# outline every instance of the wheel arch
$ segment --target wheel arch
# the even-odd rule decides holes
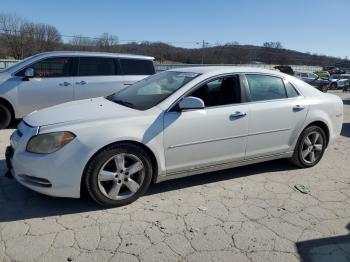
[[[320,120],[315,120],[317,121],[314,121],[308,124],[303,130],[304,130],[309,127],[312,126],[316,126],[320,128],[325,132],[326,138],[326,147],[328,146],[330,139],[330,131],[328,126],[325,122]]]
[[[152,167],[152,182],[156,182],[158,174],[158,169],[159,165],[155,154],[149,147],[142,143],[134,140],[123,140],[115,142],[106,145],[101,148],[94,153],[89,159],[86,164],[84,168],[83,173],[81,177],[80,188],[80,195],[86,195],[86,189],[84,185],[85,181],[86,174],[86,170],[88,166],[96,155],[107,147],[120,144],[132,144],[137,146],[141,148],[146,151],[146,153],[150,156]]]
[[[15,111],[13,105],[6,99],[2,97],[0,97],[0,104],[2,104],[6,106],[8,109],[9,107],[9,109],[11,113],[12,119],[15,119]]]

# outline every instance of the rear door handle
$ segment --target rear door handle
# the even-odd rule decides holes
[[[129,86],[133,84],[131,83],[124,83],[125,86]]]
[[[88,83],[85,81],[81,81],[79,82],[74,83],[78,85],[84,85]]]
[[[304,109],[305,107],[302,105],[296,105],[293,107],[293,111],[300,111]]]
[[[231,114],[229,118],[231,119],[229,120],[234,120],[238,118],[245,117],[247,114],[244,112],[236,111],[235,113]]]
[[[68,82],[62,82],[64,83],[59,83],[59,86],[68,86],[72,84]]]

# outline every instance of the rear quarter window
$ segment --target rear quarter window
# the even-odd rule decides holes
[[[123,75],[151,75],[155,73],[155,71],[153,61],[149,60],[135,59],[120,59],[121,70]]]
[[[290,82],[286,81],[285,80],[285,85],[288,98],[291,98],[300,96],[300,95],[293,85]]]

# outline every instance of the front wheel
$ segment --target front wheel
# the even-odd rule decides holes
[[[323,156],[326,146],[326,137],[324,131],[320,127],[316,126],[310,126],[303,131],[299,138],[296,146],[294,152],[293,157],[290,159],[292,163],[300,167],[311,167],[316,165],[320,161]]]
[[[322,92],[326,93],[328,91],[328,87],[329,86],[325,85],[323,86],[322,87]]]
[[[92,160],[86,169],[85,180],[85,186],[91,197],[99,204],[106,206],[119,206],[128,204],[134,201],[146,192],[150,184],[152,177],[152,168],[151,161],[147,153],[141,148],[132,144],[121,143],[121,144],[112,145],[100,151]]]

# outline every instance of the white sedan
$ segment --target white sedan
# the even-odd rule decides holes
[[[199,67],[166,71],[147,78],[111,96],[71,102],[45,109],[26,116],[11,137],[11,146],[7,151],[7,163],[10,171],[8,175],[13,175],[19,183],[35,191],[53,196],[78,198],[85,189],[95,201],[103,205],[114,206],[130,203],[145,193],[151,182],[159,182],[170,179],[240,166],[280,158],[288,158],[299,167],[312,167],[320,161],[328,145],[340,134],[343,116],[343,104],[339,97],[321,92],[302,81],[276,71],[235,67]]]

